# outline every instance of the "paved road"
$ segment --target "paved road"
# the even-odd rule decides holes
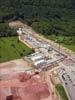
[[[61,68],[60,68],[58,72],[59,76],[60,77],[68,92],[70,96],[71,100],[75,100],[75,63],[71,62],[67,62],[66,60],[66,63],[60,63]]]

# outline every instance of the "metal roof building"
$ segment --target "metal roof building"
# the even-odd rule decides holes
[[[32,62],[33,61],[43,58],[41,55],[38,55],[31,57]]]
[[[35,67],[36,66],[39,64],[43,63],[44,61],[44,59],[43,59],[41,60],[40,60],[34,63]]]

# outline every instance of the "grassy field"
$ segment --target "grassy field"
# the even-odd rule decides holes
[[[61,97],[62,100],[69,100],[64,88],[61,84],[57,84],[55,88],[56,88]]]
[[[28,47],[24,44],[19,41],[18,38],[19,37],[0,37],[0,63],[3,62],[11,60],[20,58],[29,54],[33,52],[33,50]]]
[[[64,44],[63,46],[69,49],[70,49],[75,52],[75,44],[67,45]]]
[[[74,53],[75,51],[75,45],[74,40],[75,42],[75,36],[71,37],[64,36],[66,37],[62,36],[58,35],[60,36],[50,35],[49,36],[45,36],[45,37],[58,43],[60,42],[60,44],[69,49],[73,51]]]

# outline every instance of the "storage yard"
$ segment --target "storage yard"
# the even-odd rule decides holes
[[[38,50],[34,52],[36,53],[29,55],[27,55],[29,56],[24,58],[29,59],[28,62],[30,59],[33,65],[31,65],[38,69],[41,68],[41,69],[49,67],[54,63],[61,60],[65,58],[65,56],[57,51],[58,50],[53,49],[50,44],[46,42],[41,40],[40,38],[40,40],[35,38],[34,36],[29,33],[28,33],[27,29],[25,32],[25,30],[20,28],[18,32],[21,36],[21,39],[26,42],[34,48]]]

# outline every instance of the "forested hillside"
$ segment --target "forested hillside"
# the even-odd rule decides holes
[[[0,0],[0,22],[3,23],[7,21],[15,20],[19,19],[20,20],[24,20],[28,23],[27,24],[32,26],[35,30],[44,34],[52,34],[59,35],[57,34],[71,35],[75,35],[75,0]]]
[[[59,18],[70,17],[68,18],[73,17],[75,16],[75,0],[0,0],[0,17],[4,19],[8,19],[15,18],[13,19],[17,18],[21,18],[26,20],[28,18],[36,18],[34,17],[41,18],[46,18],[50,19],[53,18],[51,19]]]

